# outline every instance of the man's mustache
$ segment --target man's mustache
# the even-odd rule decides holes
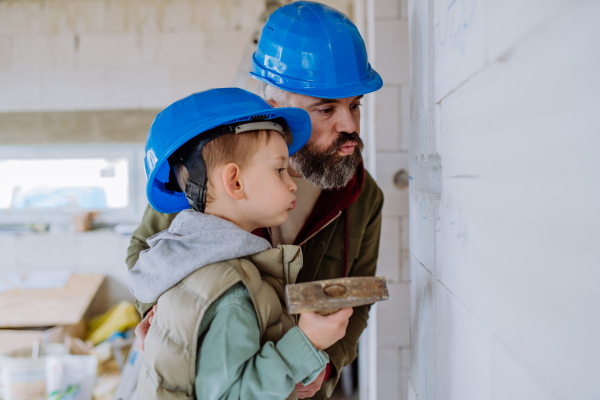
[[[332,154],[337,152],[342,146],[348,142],[356,142],[356,149],[360,152],[364,148],[364,144],[362,140],[357,132],[347,133],[349,132],[340,132],[338,137],[328,150],[327,153]]]

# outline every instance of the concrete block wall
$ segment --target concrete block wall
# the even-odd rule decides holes
[[[375,40],[373,55],[375,68],[383,78],[384,86],[372,96],[375,102],[376,179],[385,196],[383,213],[382,234],[377,275],[387,276],[391,300],[377,304],[377,400],[406,400],[410,360],[409,309],[408,188],[397,188],[394,182],[395,175],[402,170],[408,171],[408,134],[410,119],[409,54],[407,2],[399,0],[374,0],[373,20]]]
[[[0,111],[49,110],[78,110],[140,108],[162,108],[177,99],[197,91],[213,87],[231,86],[260,14],[264,8],[264,0],[245,0],[204,1],[182,0],[148,2],[135,0],[121,1],[104,0],[86,1],[71,0],[49,1],[0,1]]]
[[[600,399],[600,346],[598,342],[600,293],[596,287],[600,279],[600,187],[598,150],[600,143],[596,93],[600,90],[600,49],[598,45],[600,5],[597,1],[410,0],[409,5],[411,107],[410,120],[410,296],[411,343],[409,399],[480,400],[529,399]]]
[[[15,111],[59,111],[114,109],[161,109],[176,100],[194,92],[216,87],[231,87],[241,64],[245,69],[250,61],[245,54],[258,23],[258,18],[265,8],[265,0],[160,0],[151,2],[140,0],[95,0],[91,1],[71,0],[44,0],[0,1],[0,112]],[[351,0],[331,0],[325,2],[351,15]]]

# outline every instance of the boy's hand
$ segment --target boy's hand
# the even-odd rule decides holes
[[[350,317],[353,312],[353,308],[344,308],[333,314],[327,316],[323,316],[315,312],[302,313],[299,321],[298,326],[314,346],[319,350],[324,350],[332,345],[345,336],[346,330]]]
[[[145,317],[137,326],[135,330],[135,334],[137,338],[136,344],[139,349],[144,353],[144,345],[145,339],[152,322],[154,315],[158,306],[154,305],[151,310],[147,313]]]
[[[309,384],[305,386],[301,383],[297,383],[296,388],[297,394],[300,399],[308,397],[312,397],[319,391],[321,387],[326,373],[326,369],[324,369],[317,377],[314,381]]]

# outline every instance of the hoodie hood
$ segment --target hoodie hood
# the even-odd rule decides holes
[[[185,210],[178,214],[168,229],[151,237],[147,241],[150,248],[141,252],[138,262],[129,272],[129,282],[130,290],[137,299],[144,303],[151,303],[156,301],[160,295],[177,284],[183,279],[195,271],[209,264],[243,257],[262,252],[271,248],[271,244],[266,240],[243,230],[236,225],[219,217],[197,212],[193,210]]]

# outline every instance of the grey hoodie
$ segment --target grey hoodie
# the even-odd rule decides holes
[[[222,261],[243,257],[270,249],[271,245],[268,241],[243,230],[236,225],[219,217],[208,215],[192,210],[185,210],[177,215],[168,229],[146,239],[150,248],[141,252],[139,259],[133,268],[129,272],[129,283],[130,289],[136,298],[142,302],[149,303],[155,302],[161,294],[168,290],[195,271],[207,265]]]

